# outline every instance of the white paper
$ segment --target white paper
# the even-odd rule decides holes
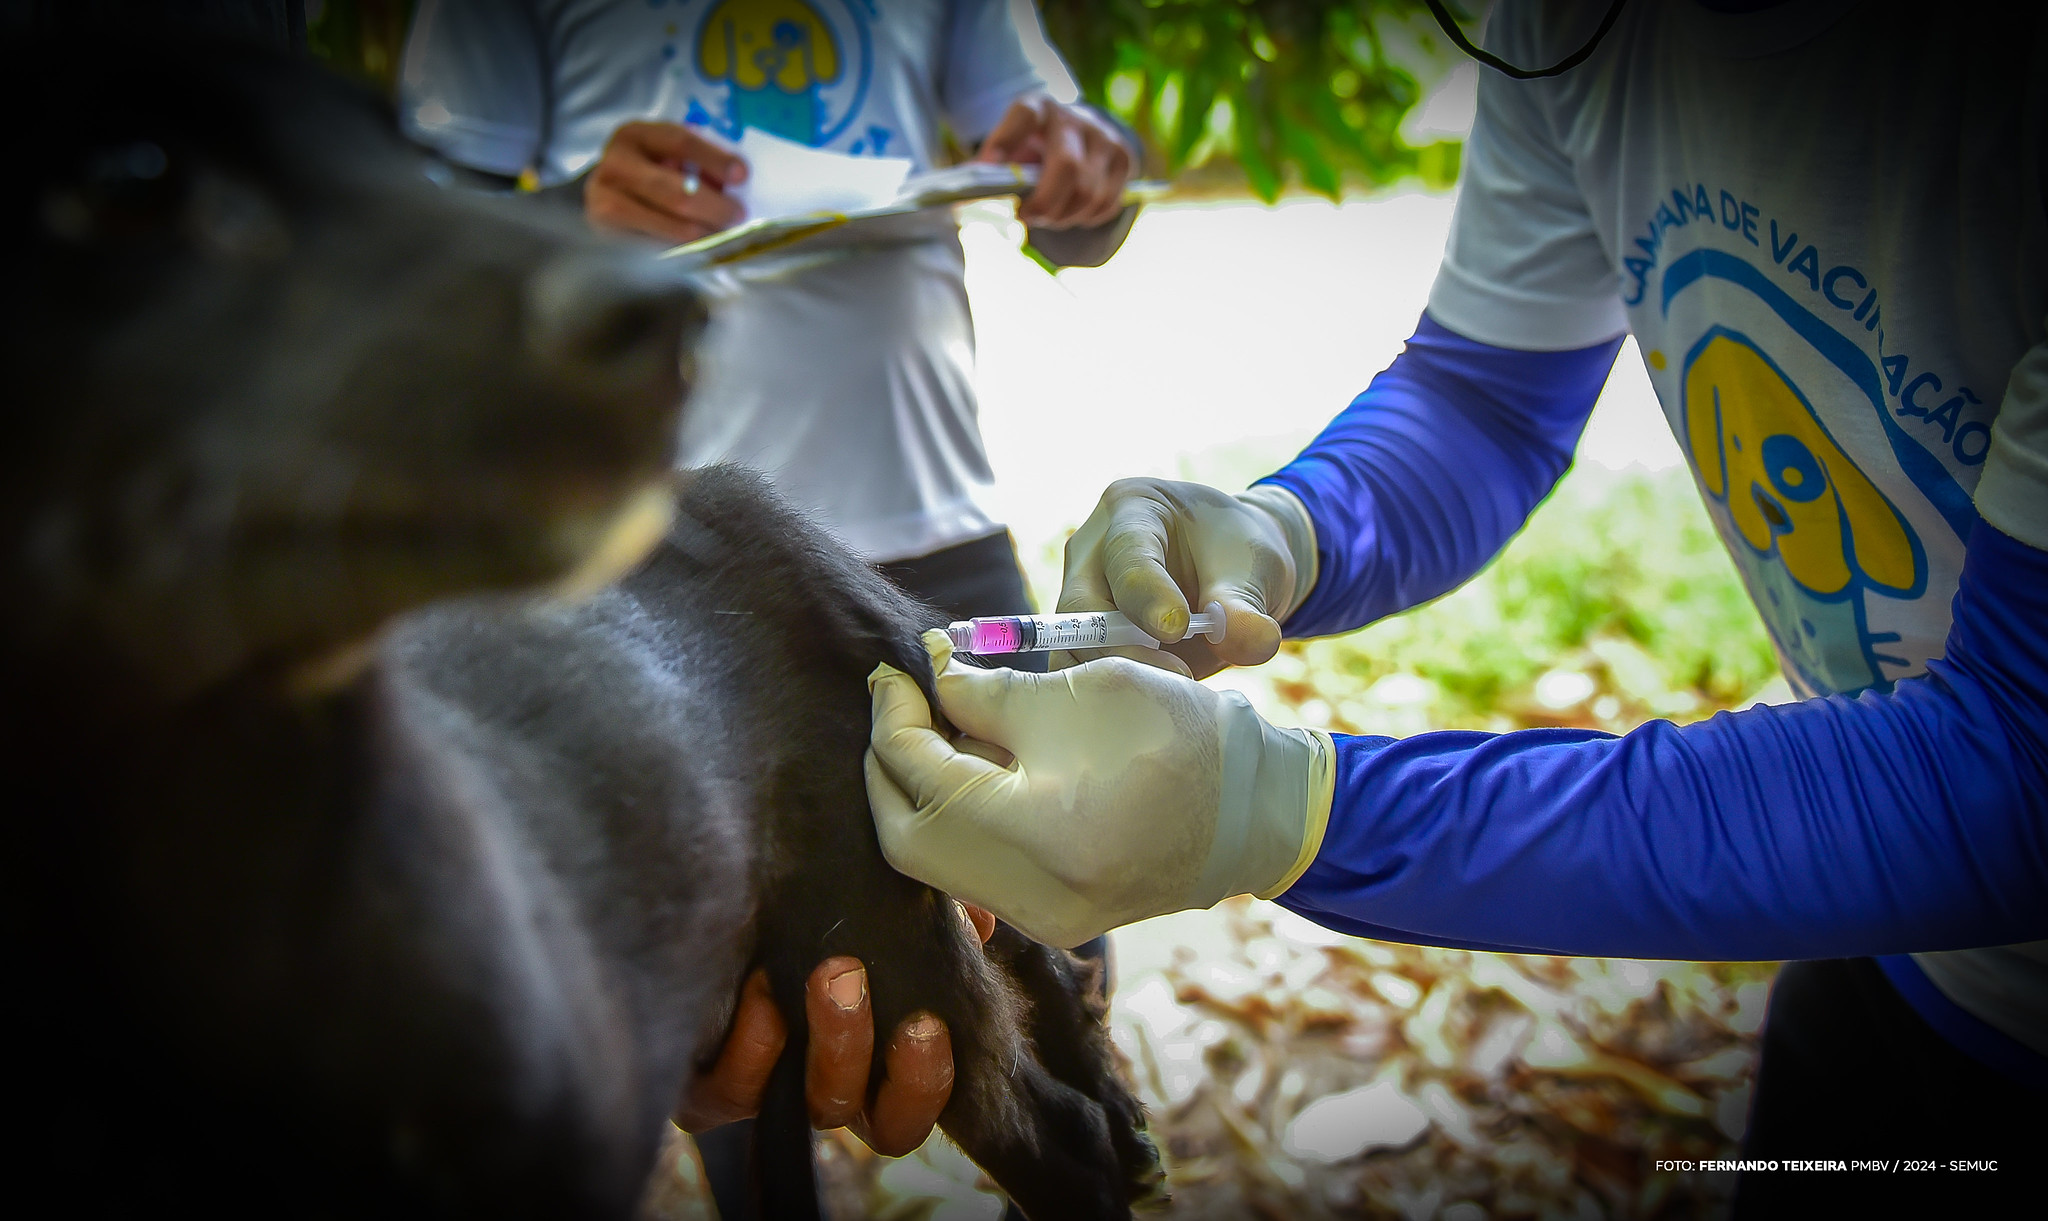
[[[746,181],[728,192],[745,206],[749,219],[802,215],[817,212],[852,212],[887,205],[896,199],[913,164],[908,159],[859,157],[814,148],[750,127],[742,135],[736,150],[749,166]]]

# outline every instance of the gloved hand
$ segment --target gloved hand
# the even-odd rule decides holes
[[[883,665],[870,676],[873,716],[866,782],[884,854],[897,869],[965,901],[986,907],[1037,940],[1068,948],[1130,921],[1214,903],[1240,893],[1276,896],[1304,872],[1321,844],[1334,788],[1335,749],[1320,731],[1280,729],[1265,723],[1238,693],[1214,691],[1182,676],[1112,657],[1048,674],[954,666],[944,632],[926,632],[943,712],[966,737],[955,743],[936,730],[923,694],[907,675]]]
[[[1066,545],[1064,579],[1056,611],[1119,609],[1155,638],[1176,642],[1160,650],[1126,648],[1053,654],[1053,669],[1112,653],[1202,678],[1228,665],[1254,665],[1272,658],[1281,640],[1280,622],[1307,597],[1316,579],[1316,548],[1312,522],[1300,501],[1285,489],[1265,483],[1234,495],[1197,483],[1141,478],[1114,482]],[[1213,645],[1201,636],[1182,642],[1191,606],[1203,606],[1220,601],[1228,627],[1221,643]]]

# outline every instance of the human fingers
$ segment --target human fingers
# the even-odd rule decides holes
[[[964,919],[972,926],[980,943],[986,944],[993,935],[996,919],[993,913],[982,907],[954,900]]]
[[[855,1130],[876,1153],[899,1158],[917,1149],[928,1136],[949,1098],[955,1072],[949,1032],[944,1022],[930,1013],[918,1013],[905,1020],[893,1034],[884,1052],[885,1075],[873,1105]]]
[[[944,890],[956,889],[940,884],[952,880],[946,862],[938,859],[925,847],[919,830],[923,823],[922,811],[884,767],[872,746],[863,757],[864,780],[871,812],[885,860],[897,871]]]
[[[1183,640],[1164,642],[1160,651],[1140,650],[1136,659],[1163,668],[1176,669],[1190,677],[1202,679],[1229,666],[1261,665],[1277,653],[1283,632],[1277,621],[1263,610],[1265,603],[1262,593],[1235,580],[1213,580],[1203,585],[1196,601],[1205,608],[1220,604],[1226,621],[1223,640],[1213,643],[1202,632]]]
[[[1119,646],[1110,648],[1058,651],[1051,654],[1049,670],[1058,671],[1106,657],[1122,657],[1146,665],[1176,673],[1186,677],[1203,677],[1222,666],[1212,663],[1207,671],[1197,673],[1185,648],[1178,646],[1168,646],[1157,649],[1149,649],[1142,646]]]
[[[711,230],[725,229],[745,218],[745,209],[738,199],[727,194],[706,176],[693,169],[678,170],[663,164],[642,163],[627,166],[628,192],[647,205],[702,225]]]
[[[1088,187],[1084,180],[1087,170],[1085,141],[1079,129],[1071,122],[1055,121],[1047,124],[1042,134],[1041,168],[1038,181],[1031,193],[1020,202],[1018,215],[1026,224],[1052,228],[1063,228],[1071,225],[1079,203],[1088,202]]]
[[[1064,694],[1065,684],[1056,677],[1012,668],[947,667],[938,677],[936,684],[942,709],[950,723],[963,735],[963,741],[973,740],[998,746],[1014,755],[1016,744],[1007,713],[1021,700],[1027,700],[1047,689],[1057,688]],[[1007,772],[982,753],[967,754],[958,742],[951,745],[959,757],[991,772]],[[949,778],[956,782],[969,781],[977,786],[997,777],[970,774],[962,767]],[[944,792],[959,791],[951,784],[930,795],[935,797]],[[914,792],[922,804],[930,804],[926,795]]]
[[[1131,151],[1119,134],[1091,112],[1079,107],[1056,106],[1048,122],[1040,190],[1027,201],[1027,218],[1044,228],[1095,227],[1113,220],[1123,207],[1123,192],[1131,171]],[[1065,188],[1059,194],[1047,190],[1048,182]]]
[[[892,736],[905,731],[934,729],[931,710],[924,698],[923,691],[909,675],[889,664],[881,663],[869,674],[866,681],[871,695],[871,709],[877,734],[882,732],[880,728],[885,712],[888,718],[887,735]]]
[[[882,772],[917,809],[933,808],[946,798],[988,782],[1006,770],[985,757],[961,751],[932,727],[931,711],[918,687],[904,674],[889,667],[880,667],[870,678],[872,716],[870,750]],[[942,678],[967,672],[968,667],[942,667]],[[1000,675],[1014,672],[974,670],[977,675]],[[875,810],[880,821],[881,808]]]
[[[1014,846],[991,856],[987,839],[992,827],[1017,817],[1017,805],[1029,797],[1020,787],[1022,773],[960,749],[930,729],[930,712],[921,693],[899,672],[879,670],[872,678],[875,708],[870,748],[863,759],[867,795],[880,846],[892,868],[950,894],[993,908],[1002,902],[1005,871],[1019,864]],[[941,684],[970,668],[941,666]],[[973,670],[975,674],[993,677],[1006,672]],[[944,652],[928,638],[926,648]],[[1002,735],[984,732],[985,739]]]
[[[679,244],[695,241],[712,231],[708,226],[653,208],[633,197],[616,191],[599,190],[594,181],[586,186],[585,205],[586,218],[593,228],[603,232],[639,236]]]
[[[1263,664],[1277,653],[1283,632],[1278,622],[1266,612],[1264,595],[1233,580],[1217,580],[1204,585],[1201,595],[1204,606],[1214,603],[1222,607],[1225,617],[1225,632],[1222,640],[1209,646],[1222,661],[1231,665],[1244,666]]]
[[[711,1069],[697,1075],[686,1089],[673,1119],[686,1132],[695,1133],[757,1113],[770,1074],[786,1040],[786,1027],[769,991],[766,972],[758,969],[746,979],[725,1044]]]
[[[586,215],[599,226],[646,232],[652,227],[655,236],[672,237],[680,226],[693,225],[706,232],[727,228],[742,218],[745,212],[739,202],[699,175],[694,185],[677,167],[646,157],[644,150],[628,145],[616,145],[604,154],[585,188]],[[643,210],[667,220],[648,225],[642,218]]]
[[[1045,123],[1045,106],[1051,99],[1036,96],[1013,101],[997,124],[984,139],[976,159],[985,162],[1017,161],[1034,137],[1040,133]]]
[[[809,1027],[806,1051],[806,1097],[813,1127],[824,1129],[846,1126],[859,1116],[866,1097],[874,1034],[866,972],[858,960],[837,955],[821,962],[807,979],[806,1012]]]
[[[1090,171],[1086,178],[1090,188],[1088,198],[1077,205],[1073,223],[1076,227],[1091,228],[1106,224],[1116,218],[1124,208],[1125,189],[1130,179],[1133,161],[1131,151],[1119,134],[1090,121],[1084,128]]]
[[[953,745],[963,753],[975,755],[999,767],[1009,767],[1015,760],[1015,756],[1005,748],[963,735],[954,739]]]
[[[1296,500],[1282,489],[1261,487],[1230,497],[1207,489],[1191,494],[1191,558],[1202,603],[1219,603],[1225,611],[1227,631],[1213,649],[1220,659],[1234,665],[1260,665],[1275,655],[1283,635],[1279,619],[1293,604],[1304,566],[1313,574],[1313,539]],[[1304,522],[1298,539],[1291,530],[1287,510],[1291,504]],[[1305,561],[1296,551],[1310,551]]]
[[[1183,616],[1188,602],[1165,568],[1173,519],[1172,507],[1153,495],[1151,481],[1128,478],[1111,484],[1085,522],[1069,538],[1064,548],[1062,586],[1056,605],[1057,613],[1120,609],[1147,631],[1165,635],[1155,621],[1159,614],[1172,614],[1177,604]],[[1056,671],[1104,657],[1119,656],[1186,675],[1192,674],[1185,661],[1169,652],[1133,646],[1056,652],[1050,655],[1049,668]],[[1120,588],[1112,588],[1111,563],[1106,558],[1112,538],[1115,542]],[[1150,571],[1150,578],[1129,573],[1134,565]]]
[[[1120,129],[1096,112],[1083,107],[1069,107],[1069,113],[1084,127],[1092,158],[1098,165],[1096,207],[1078,222],[1090,226],[1104,224],[1113,219],[1123,210],[1125,191],[1137,166],[1137,154]]]
[[[650,160],[679,168],[687,164],[695,167],[701,176],[722,187],[746,182],[749,171],[747,162],[735,152],[697,130],[680,124],[642,121],[624,124],[614,132],[611,144],[622,144],[638,150]]]
[[[1062,584],[1056,603],[1056,613],[1115,609],[1115,605],[1101,562],[1101,545],[1117,493],[1117,485],[1111,485],[1083,524],[1069,536],[1063,550]]]
[[[1179,518],[1174,506],[1139,485],[1113,503],[1101,545],[1101,568],[1115,605],[1142,629],[1160,641],[1179,641],[1186,634],[1190,615],[1189,600],[1167,567]]]

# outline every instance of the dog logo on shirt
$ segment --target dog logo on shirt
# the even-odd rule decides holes
[[[885,15],[860,0],[716,0],[694,27],[693,49],[685,56],[673,41],[661,48],[672,74],[686,83],[686,123],[706,127],[734,141],[750,127],[813,147],[831,147],[853,155],[900,155],[898,133],[867,110],[876,66],[873,24]]]
[[[845,69],[843,53],[831,26],[804,0],[722,0],[709,11],[697,37],[697,67],[704,79],[729,83],[731,118],[741,128],[753,127],[808,145],[817,145],[825,122],[819,88],[839,80]]]
[[[1921,592],[1925,578],[1924,552],[1908,521],[1832,438],[1803,394],[1756,345],[1738,333],[1717,326],[1694,348],[1684,371],[1681,411],[1687,452],[1708,496],[1721,508],[1744,547],[1731,548],[1774,635],[1791,660],[1832,690],[1852,690],[1883,681],[1868,650],[1863,597],[1867,591],[1908,598]]]

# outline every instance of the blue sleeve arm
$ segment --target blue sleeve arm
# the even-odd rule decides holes
[[[1293,462],[1264,481],[1282,485],[1302,500],[1316,526],[1319,573],[1316,586],[1284,625],[1288,636],[1312,636],[1349,630],[1444,594],[1474,574],[1503,546],[1563,474],[1620,346],[1620,338],[1571,352],[1528,352],[1494,347],[1456,335],[1424,314],[1402,353]]]
[[[1894,954],[2048,938],[2048,555],[1979,522],[1971,536],[1944,657],[1891,690],[1726,713],[1684,728],[1654,721],[1621,738],[1589,731],[1440,732],[1403,739],[1340,737],[1337,796],[1320,856],[1281,902],[1332,928],[1389,939],[1493,949],[1624,957],[1747,960]]]

